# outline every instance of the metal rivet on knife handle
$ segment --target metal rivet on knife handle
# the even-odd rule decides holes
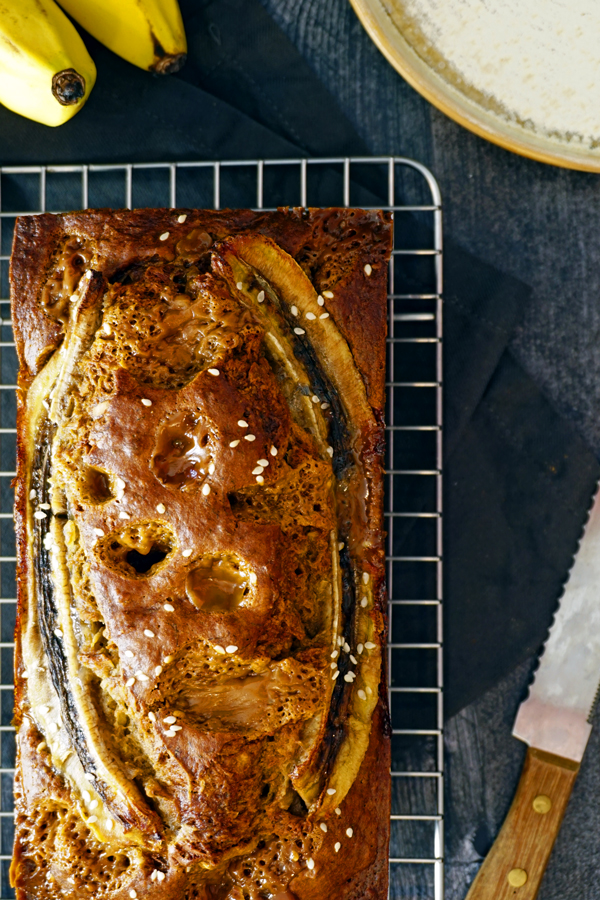
[[[544,815],[548,813],[552,807],[552,801],[547,795],[541,794],[534,798],[532,805],[534,810],[540,815]]]
[[[507,879],[509,884],[513,887],[522,887],[526,883],[528,878],[527,873],[524,869],[518,868],[513,868],[508,874]]]

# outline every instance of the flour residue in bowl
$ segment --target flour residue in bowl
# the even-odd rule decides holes
[[[473,89],[481,102],[482,94],[488,107],[541,134],[573,140],[590,147],[600,144],[600,0],[403,0],[403,18],[409,21],[413,39],[419,31],[419,49],[436,70],[450,81],[458,81]]]

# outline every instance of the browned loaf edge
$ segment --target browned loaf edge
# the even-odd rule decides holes
[[[390,789],[390,736],[383,648],[386,642],[382,488],[387,269],[391,245],[391,218],[379,212],[345,209],[212,212],[184,210],[95,211],[18,218],[11,265],[12,316],[19,360],[16,501],[18,599],[15,672],[17,744],[15,849],[11,873],[18,900],[151,897],[157,900],[383,900],[387,895]]]

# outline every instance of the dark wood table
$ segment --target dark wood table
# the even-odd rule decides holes
[[[443,196],[446,233],[478,257],[532,285],[533,295],[511,343],[514,353],[560,413],[570,421],[600,458],[600,241],[600,178],[596,175],[555,168],[511,154],[464,130],[425,101],[395,72],[368,38],[347,0],[262,0],[263,4],[321,78],[374,154],[408,155],[428,165],[438,180]],[[513,717],[536,661],[531,658],[498,685],[446,723],[447,808],[446,815],[447,899],[462,900],[508,809],[520,772],[525,746],[511,737]],[[540,900],[596,900],[600,894],[600,729],[595,729],[539,896]],[[403,900],[425,900],[420,880],[406,872]]]

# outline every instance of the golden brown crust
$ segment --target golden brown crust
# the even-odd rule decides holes
[[[364,745],[360,695],[372,676],[364,634],[375,658],[386,639],[384,568],[381,516],[387,260],[391,241],[390,220],[376,211],[291,209],[268,213],[179,210],[99,211],[18,219],[11,267],[14,330],[20,365],[16,505],[19,594],[15,680],[19,746],[16,850],[12,871],[19,900],[79,898],[85,879],[64,861],[85,844],[94,861],[86,876],[97,897],[150,896],[157,899],[239,900],[258,897],[257,880],[281,900],[384,898],[387,894],[389,732],[383,679]],[[76,616],[90,639],[78,636],[78,664],[102,708],[94,712],[115,731],[102,736],[104,750],[124,772],[139,768],[131,798],[112,793],[108,776],[95,782],[102,812],[121,823],[109,837],[89,825],[91,808],[57,766],[57,744],[36,751],[45,736],[26,685],[23,642],[34,611],[32,553],[35,525],[29,496],[35,453],[31,434],[35,394],[61,344],[63,364],[54,374],[51,419],[58,423],[53,452],[52,515],[60,516],[59,485],[73,523],[41,542],[53,555],[59,542],[71,578]],[[332,501],[333,473],[318,428],[333,427],[329,409],[311,437],[273,357],[264,357],[265,309],[270,305],[274,330],[297,324],[272,305],[285,297],[285,284],[267,279],[271,257],[290,277],[299,296],[301,333],[295,351],[309,374],[319,356],[313,386],[335,383],[335,364],[319,355],[335,333],[317,320],[325,309],[352,351],[343,366],[360,373],[343,402],[360,463],[333,464],[341,490],[358,499],[367,484],[367,504]],[[345,578],[356,577],[356,610],[345,605],[342,620],[355,636],[357,684],[331,681],[325,626],[318,609],[331,559],[331,535],[339,528],[347,546],[339,554]],[[129,311],[159,302],[178,323],[177,279],[186,273],[194,320],[218,322],[216,339],[201,330],[164,352],[152,329]],[[207,493],[183,483],[169,454],[173,435],[191,430],[213,462]],[[251,606],[214,614],[204,585],[218,565],[237,583],[248,584],[241,559],[255,572]],[[312,738],[316,755],[292,773],[297,800],[281,793],[289,776],[274,774],[320,716],[319,705],[333,688],[331,711]],[[260,684],[252,716],[240,719],[235,700]],[[171,734],[160,718],[180,706],[184,727]],[[112,853],[118,873],[113,884],[98,874]],[[358,773],[345,782],[344,754],[357,757]],[[258,487],[248,473],[262,458],[269,458]],[[131,567],[149,553],[158,555],[151,571]],[[322,298],[308,326],[302,317],[316,298],[310,282]],[[247,306],[263,283],[268,294],[264,306]],[[51,831],[45,844],[33,825],[36,815]],[[324,788],[339,785],[340,815]],[[271,699],[275,689],[282,705],[274,720]],[[255,273],[240,292],[239,272]],[[358,605],[362,592],[371,598],[363,614]],[[225,668],[217,655],[232,645]],[[123,709],[135,722],[122,729]],[[286,685],[297,679],[293,702]],[[363,541],[355,536],[364,516]],[[155,680],[136,676],[157,670]]]

